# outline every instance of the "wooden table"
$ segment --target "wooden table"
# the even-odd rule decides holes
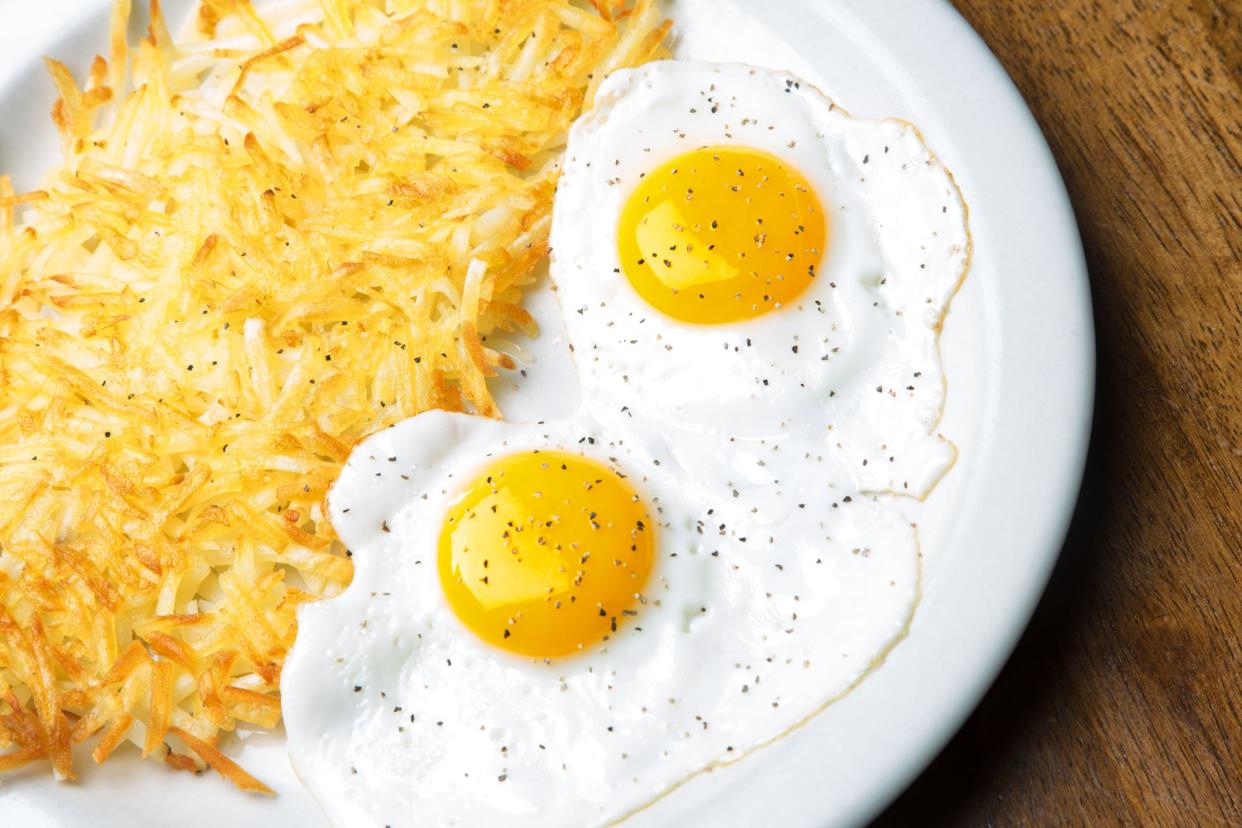
[[[939,825],[1242,825],[1242,0],[955,0],[955,4],[993,49],[1029,102],[1059,162],[1077,212],[1090,269],[1099,347],[1097,414],[1084,494],[1053,582],[1020,646],[984,702],[942,755],[879,821],[879,826]]]

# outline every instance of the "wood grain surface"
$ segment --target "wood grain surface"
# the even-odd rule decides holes
[[[1099,348],[1097,411],[1085,489],[1064,553],[1036,617],[1011,661],[975,715],[931,767],[878,821],[878,826],[937,825],[1242,826],[1242,0],[955,0],[955,4],[989,44],[1029,102],[1056,156],[1077,212],[1091,275]]]

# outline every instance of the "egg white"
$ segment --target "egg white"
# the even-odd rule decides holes
[[[554,208],[551,269],[593,417],[616,426],[635,418],[662,423],[671,431],[780,439],[805,422],[816,423],[828,445],[845,454],[860,489],[923,496],[955,459],[953,446],[933,433],[944,403],[944,381],[937,344],[939,324],[970,260],[966,207],[952,178],[910,124],[854,119],[817,90],[789,74],[737,64],[661,61],[613,73],[601,86],[593,108],[572,127]],[[686,151],[709,145],[745,145],[777,156],[804,175],[823,202],[829,221],[829,248],[816,280],[793,304],[747,322],[706,326],[683,323],[656,312],[630,287],[617,256],[616,227],[627,197],[644,174]]]
[[[519,425],[442,412],[427,412],[384,431],[357,446],[329,497],[332,522],[357,564],[354,581],[343,596],[301,608],[299,634],[281,675],[284,716],[293,766],[334,822],[344,825],[591,825],[618,819],[711,764],[731,761],[784,732],[856,683],[904,632],[918,597],[919,558],[914,529],[896,513],[851,490],[825,457],[744,439],[727,454],[687,468],[655,435],[638,426],[620,438],[584,415],[555,423]],[[444,516],[464,485],[493,457],[531,448],[554,448],[587,454],[625,473],[647,503],[657,526],[657,565],[638,613],[609,642],[579,656],[546,662],[511,655],[480,642],[455,616],[442,595],[435,563],[437,539]],[[729,489],[699,484],[718,473]]]

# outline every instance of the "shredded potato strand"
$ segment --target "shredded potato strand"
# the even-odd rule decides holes
[[[105,60],[98,57],[82,87],[63,64],[47,61],[60,96],[52,110],[65,158],[37,192],[18,193],[0,176],[0,771],[43,759],[60,778],[74,778],[72,745],[92,739],[98,763],[128,743],[180,770],[212,767],[248,792],[269,790],[217,750],[220,736],[240,725],[271,728],[279,724],[278,682],[301,602],[337,593],[349,583],[353,567],[325,517],[325,495],[353,444],[379,429],[433,407],[499,416],[484,379],[514,363],[486,343],[496,329],[536,333],[519,300],[546,248],[551,205],[565,133],[607,71],[660,56],[667,26],[649,0],[526,0],[285,3],[277,16],[242,0],[203,0],[192,32],[174,44],[155,1],[147,37],[127,44],[129,0],[117,0]]]

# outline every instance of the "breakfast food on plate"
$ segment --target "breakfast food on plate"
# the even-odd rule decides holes
[[[285,726],[293,768],[338,824],[611,824],[701,773],[774,742],[858,684],[905,634],[920,596],[918,531],[890,496],[926,496],[956,456],[935,430],[945,399],[938,330],[971,256],[966,207],[951,176],[908,123],[856,120],[799,77],[742,65],[666,60],[669,26],[651,0],[496,0],[487,2],[203,0],[187,37],[172,39],[155,2],[147,38],[127,46],[128,0],[117,1],[108,60],[95,61],[84,88],[52,61],[64,161],[39,190],[19,194],[0,177],[0,770],[46,759],[60,778],[73,778],[72,745],[99,734],[91,755],[100,763],[127,741],[181,769],[213,768],[247,791],[271,791],[225,754],[221,736],[242,726]],[[521,300],[547,252],[584,403],[572,415],[540,422],[504,422],[486,380],[517,365],[496,331],[537,332]]]
[[[356,561],[355,580],[340,597],[300,608],[300,632],[282,675],[285,722],[294,769],[338,824],[585,825],[619,821],[705,769],[734,761],[788,732],[860,682],[904,634],[919,597],[920,558],[915,527],[879,495],[924,495],[953,460],[952,448],[933,434],[944,399],[936,332],[971,256],[965,206],[951,177],[908,124],[854,120],[797,77],[743,66],[659,61],[611,74],[570,135],[554,208],[551,267],[585,401],[571,417],[538,423],[506,423],[461,413],[427,412],[377,433],[356,447],[328,495],[330,520]]]
[[[534,329],[519,300],[547,246],[552,199],[565,132],[609,71],[660,56],[668,25],[650,3],[544,1],[467,3],[299,1],[255,8],[246,0],[204,0],[187,37],[173,40],[154,1],[147,37],[127,45],[128,0],[117,0],[107,61],[97,57],[82,87],[61,63],[48,62],[60,95],[53,111],[65,158],[38,191],[18,193],[0,177],[0,770],[47,760],[60,778],[73,778],[72,746],[93,736],[96,762],[128,742],[178,768],[199,769],[204,761],[249,791],[267,789],[218,750],[219,737],[239,726],[275,727],[280,717],[280,670],[295,634],[297,605],[347,586],[354,568],[324,514],[323,498],[354,443],[431,407],[498,415],[484,378],[512,361],[484,340],[494,329]]]

